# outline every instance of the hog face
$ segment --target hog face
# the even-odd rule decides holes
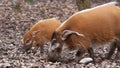
[[[37,34],[39,31],[33,31],[32,33],[29,31],[25,33],[23,40],[23,44],[24,44],[23,48],[27,51],[33,46],[37,45],[36,38],[35,38]]]
[[[80,46],[77,44],[80,44],[76,42],[80,41],[78,39],[74,40],[73,38],[80,37],[80,38],[84,36],[83,34],[80,34],[77,32],[69,30],[64,30],[62,33],[54,32],[52,38],[51,43],[50,47],[51,45],[49,52],[50,50],[50,53],[54,54],[59,53],[57,54],[61,53],[63,45],[65,45],[69,48],[67,49],[74,49]]]

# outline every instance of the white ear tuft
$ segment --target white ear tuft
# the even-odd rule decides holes
[[[81,34],[75,31],[69,30],[64,30],[62,34],[62,38],[61,38],[63,41],[67,39],[67,37],[68,37],[73,34],[75,34],[75,35],[84,37],[84,34]]]
[[[77,32],[74,32],[78,35],[84,37],[84,34],[81,34]]]

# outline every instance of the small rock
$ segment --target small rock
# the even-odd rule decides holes
[[[48,62],[48,64],[54,64],[52,62]]]
[[[120,66],[116,66],[115,68],[120,68]]]
[[[1,43],[2,43],[1,39],[0,42]]]
[[[9,46],[11,47],[15,45],[11,44]]]
[[[12,66],[8,63],[0,63],[0,67],[3,68],[10,68]]]
[[[56,65],[52,65],[48,64],[47,66],[46,64],[46,68],[56,68]]]
[[[53,64],[58,65],[61,64],[59,63],[61,62],[57,62]]]
[[[34,47],[30,48],[33,50],[36,48]]]
[[[106,68],[105,67],[107,63],[108,62],[104,61],[102,63],[102,68]]]
[[[81,64],[77,64],[76,63],[75,68],[84,68],[84,64],[79,65]]]
[[[93,65],[95,64],[90,63],[86,65],[85,64],[85,68],[97,68]]]
[[[28,67],[30,68],[39,68],[39,66],[33,66],[35,65]]]
[[[118,64],[115,63],[112,63],[111,67],[116,68],[114,67]]]
[[[105,68],[110,68],[110,65],[106,65]]]
[[[84,64],[94,61],[93,60],[92,58],[84,58],[82,59],[81,59],[79,63]]]
[[[39,66],[35,64],[30,63],[28,67],[29,68],[39,68]]]

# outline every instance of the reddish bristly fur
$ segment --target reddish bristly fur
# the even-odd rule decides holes
[[[80,58],[86,52],[88,52],[93,59],[94,60],[93,44],[95,43],[102,44],[109,42],[111,42],[110,49],[110,50],[107,57],[105,58],[110,59],[116,48],[118,49],[118,52],[120,52],[120,21],[120,8],[116,6],[112,5],[104,5],[106,6],[101,6],[91,10],[83,12],[78,12],[74,14],[70,17],[56,29],[52,37],[52,47],[56,46],[55,45],[55,43],[59,43],[59,46],[51,51],[53,55],[54,53],[57,54],[61,53],[62,49],[63,46],[67,46],[70,50],[78,49],[78,53],[77,51],[76,56]]]
[[[31,27],[30,30],[29,30],[25,33],[23,38],[24,48],[25,50],[29,50],[30,48],[34,46],[38,46],[42,48],[40,49],[43,50],[43,44],[44,44],[49,41],[50,41],[52,34],[57,27],[60,26],[61,23],[56,19],[54,18],[49,19],[41,20]]]

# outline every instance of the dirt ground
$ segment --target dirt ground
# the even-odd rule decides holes
[[[23,46],[22,41],[23,36],[26,31],[30,29],[29,28],[37,22],[37,21],[49,18],[53,18],[54,17],[61,21],[62,22],[64,21],[70,16],[74,13],[78,11],[75,2],[75,0],[53,0],[53,2],[50,2],[50,0],[34,0],[34,2],[25,2],[21,0],[19,2],[16,0],[0,0],[0,68],[120,68],[120,59],[114,59],[114,55],[113,58],[111,60],[107,60],[101,61],[101,58],[99,57],[104,57],[108,52],[109,47],[107,45],[109,44],[104,44],[107,46],[103,47],[99,47],[95,48],[95,59],[101,62],[95,64],[91,63],[85,64],[80,64],[76,62],[66,62],[68,63],[62,62],[54,62],[56,63],[46,61],[46,59],[48,52],[48,48],[49,48],[46,44],[44,48],[45,49],[44,54],[41,54],[39,49],[34,52],[33,50],[29,51],[29,53],[23,53],[21,47]],[[113,0],[92,0],[91,5],[92,7],[105,3],[112,1],[115,1]],[[65,55],[63,59],[68,59],[73,57],[74,53],[74,52],[71,54],[68,49],[68,51],[64,51],[63,55],[64,54]]]

